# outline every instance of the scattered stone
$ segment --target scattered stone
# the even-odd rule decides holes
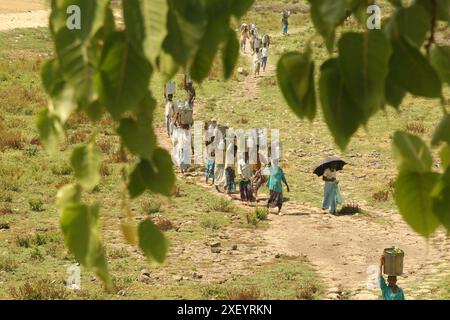
[[[214,253],[220,253],[221,251],[222,250],[218,247],[211,247],[211,252]]]
[[[118,291],[117,295],[120,296],[125,296],[126,294],[125,290],[121,290],[119,291]]]
[[[220,247],[221,245],[222,244],[218,241],[214,241],[210,243],[210,246],[213,247]]]
[[[10,227],[8,223],[0,223],[0,230],[6,230],[10,229]]]
[[[232,246],[232,250],[237,250],[238,246],[236,244]]]
[[[171,221],[165,217],[161,215],[154,215],[149,218],[153,221],[153,222],[158,228],[159,230],[164,231],[168,231],[174,228],[174,227]]]
[[[202,279],[203,277],[203,275],[196,272],[193,272],[192,275],[193,278],[196,279]]]
[[[179,275],[176,275],[172,277],[172,281],[173,280],[178,282],[183,280],[183,277]]]
[[[146,276],[150,277],[148,276],[150,276],[150,271],[149,273],[148,269],[142,269],[140,274]]]

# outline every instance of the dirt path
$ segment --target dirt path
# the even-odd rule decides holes
[[[411,230],[397,212],[380,212],[373,208],[365,208],[371,215],[336,216],[325,214],[317,207],[301,205],[290,200],[283,208],[283,216],[270,215],[270,228],[260,232],[270,252],[299,256],[306,256],[328,287],[326,297],[334,300],[346,292],[353,299],[378,299],[379,290],[367,290],[368,267],[378,268],[379,258],[383,249],[394,245],[405,250],[405,275],[399,278],[399,283],[403,288],[408,299],[412,299],[419,294],[429,292],[434,284],[450,273],[450,240],[441,231],[428,242]],[[237,92],[230,98],[234,103],[239,102],[243,104],[258,97],[260,89],[257,82],[263,77],[275,77],[275,68],[270,59],[265,73],[255,79],[251,72],[243,83],[242,92]],[[195,181],[210,192],[218,194],[213,188],[208,186],[200,178]],[[167,148],[171,148],[170,141],[165,137],[161,143]],[[418,286],[422,288],[418,291],[407,291]],[[247,206],[236,201],[237,206]],[[251,55],[246,53],[247,58],[251,59]]]
[[[324,215],[317,207],[301,205],[289,200],[283,208],[284,216],[270,215],[270,228],[265,231],[242,231],[236,232],[228,230],[228,237],[236,239],[236,235],[249,242],[256,237],[265,239],[267,250],[256,250],[248,246],[244,256],[240,257],[237,273],[245,272],[247,263],[258,264],[268,261],[277,253],[300,256],[305,255],[328,286],[327,298],[336,298],[340,290],[340,285],[351,294],[353,299],[377,299],[378,291],[367,290],[366,285],[368,276],[366,272],[369,265],[377,265],[380,254],[383,248],[394,245],[402,248],[406,251],[405,260],[405,276],[399,279],[399,283],[405,291],[407,298],[413,298],[418,294],[428,292],[432,285],[450,273],[450,242],[442,231],[427,243],[423,238],[416,235],[395,212],[379,212],[371,208],[367,208],[371,213],[370,218],[364,215],[354,216],[338,216]],[[28,1],[10,2],[7,10],[4,3],[0,3],[0,30],[27,27],[46,26],[49,12],[45,10],[17,13],[10,13],[31,9],[17,4]],[[259,93],[258,80],[262,77],[274,77],[275,69],[269,58],[269,63],[265,74],[255,80],[251,74],[243,83],[242,91],[237,92],[231,97],[232,101],[245,104],[245,101],[255,99]],[[219,279],[229,272],[220,269],[226,260],[227,269],[234,258],[231,254],[230,259],[218,258],[216,274]],[[171,151],[171,143],[165,132],[165,128],[157,128],[160,144]],[[201,178],[188,178],[193,180],[210,192],[217,194],[214,189],[204,184]],[[409,288],[415,288],[420,285],[421,291],[408,291]],[[39,6],[39,1],[30,1]],[[179,254],[185,250],[181,247]],[[191,257],[191,251],[186,250]],[[223,271],[224,275],[218,276]],[[246,206],[236,202],[240,206]]]

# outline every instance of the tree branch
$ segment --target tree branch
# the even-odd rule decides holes
[[[437,17],[437,0],[431,0],[431,7],[432,5],[431,12],[432,16],[431,23],[431,32],[427,42],[425,46],[427,56],[429,59],[431,46],[435,41],[435,33]]]

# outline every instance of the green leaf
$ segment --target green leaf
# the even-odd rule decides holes
[[[94,1],[90,0],[52,0],[52,9],[50,19],[50,28],[53,34],[57,34],[61,29],[66,29],[73,33],[76,38],[86,41],[93,37],[103,25],[108,8],[109,0],[98,0]],[[80,29],[75,29],[71,30],[67,28],[67,23],[69,16],[67,13],[68,6],[75,5],[80,8],[81,18],[80,20],[81,24]]]
[[[152,128],[151,123],[145,123],[142,119],[138,117],[138,121],[130,118],[125,118],[121,119],[119,129],[118,127],[118,132],[122,139],[122,141],[131,153],[138,155],[144,159],[151,160],[153,155],[153,151],[156,144],[156,138]]]
[[[64,235],[65,244],[69,249],[71,253],[75,256],[76,260],[86,267],[94,271],[104,282],[109,289],[112,288],[112,282],[108,270],[104,249],[100,241],[98,229],[98,223],[99,207],[95,206],[89,207],[82,204],[71,204],[62,209],[60,224]]]
[[[149,81],[152,70],[151,66],[130,44],[127,40],[123,32],[118,32],[111,35],[107,40],[103,49],[99,73],[97,77],[97,85],[100,96],[100,100],[114,118],[118,119],[122,113],[136,107],[146,93],[149,85]]]
[[[314,63],[311,59],[311,53],[309,47],[304,54],[293,52],[284,54],[280,59],[277,66],[277,75],[278,83],[286,101],[295,114],[300,118],[305,118],[305,117],[311,121],[315,118],[316,112],[316,98],[314,80]]]
[[[91,218],[92,220],[90,209],[88,206],[81,204],[72,204],[63,208],[61,218],[61,225],[66,245],[75,257],[77,261],[84,265],[87,265],[87,258],[91,233],[92,223]]]
[[[75,33],[71,30],[64,28],[55,35],[55,46],[61,68],[64,78],[75,90],[76,97],[82,106],[86,106],[96,99],[96,94],[94,88],[94,78],[96,70],[97,59],[95,51],[92,45],[88,45],[81,39],[77,37]]]
[[[56,115],[52,113],[47,109],[45,109],[38,114],[37,121],[37,126],[41,140],[43,144],[47,151],[51,152],[55,151],[58,143],[63,140],[65,136],[63,127],[60,118]]]
[[[445,82],[450,85],[450,46],[434,46],[431,50],[431,56],[430,54],[431,64],[439,76],[442,82]]]
[[[345,88],[344,82],[340,73],[337,59],[330,59],[322,65],[319,86],[320,98],[325,121],[333,136],[336,143],[341,149],[345,149],[352,135],[356,132],[358,128],[365,120],[364,112],[353,100]]]
[[[164,51],[162,51],[159,56],[158,58],[158,62],[157,67],[163,78],[164,82],[166,82],[173,78],[176,74],[178,72],[179,66],[175,61],[172,56]]]
[[[195,56],[193,63],[190,69],[190,73],[193,80],[200,82],[208,76],[210,70],[220,44],[227,39],[229,27],[230,13],[230,3],[226,1],[216,0],[209,0],[206,4],[207,21],[208,21],[205,32],[201,41],[199,49]]]
[[[255,0],[232,0],[232,6],[231,8],[232,14],[238,18],[241,18],[250,8],[253,5],[254,1]]]
[[[61,188],[58,192],[56,198],[56,207],[60,209],[73,204],[77,204],[80,202],[81,198],[81,191],[82,193],[81,187],[77,184],[68,184]]]
[[[139,163],[134,169],[132,173],[130,174],[129,179],[127,186],[128,191],[130,196],[132,199],[136,198],[146,191],[146,185],[144,180],[141,174],[141,171],[142,165]]]
[[[163,44],[164,51],[171,54],[173,58],[179,65],[184,66],[187,64],[189,59],[193,59],[199,47],[202,38],[205,32],[207,23],[207,18],[203,1],[199,0],[191,0],[189,1],[170,1],[169,3],[170,7],[167,20],[167,26],[168,32]]]
[[[175,181],[175,176],[172,169],[173,164],[169,153],[165,149],[155,148],[153,155],[153,159],[151,162],[143,159],[141,161],[136,167],[130,176],[130,181],[128,185],[128,189],[131,197],[133,198],[141,194],[147,188],[153,192],[168,196],[172,195],[173,188]]]
[[[339,66],[347,91],[364,112],[366,121],[384,105],[385,97],[384,98],[385,82],[388,72],[388,65],[391,52],[389,43],[381,30],[371,30],[366,33],[345,33],[341,38],[339,42]]]
[[[92,143],[86,145],[81,145],[74,148],[70,160],[72,166],[74,170],[74,175],[80,185],[89,190],[92,190],[99,183],[101,178],[100,173],[101,162],[102,158],[101,153],[96,146]]]
[[[436,128],[432,138],[431,144],[434,146],[438,146],[440,142],[446,142],[449,146],[450,144],[450,115],[446,113]]]
[[[442,86],[440,81],[435,71],[431,66],[426,58],[422,55],[418,49],[414,47],[402,37],[400,39],[394,42],[394,51],[391,57],[389,68],[389,73],[388,77],[394,81],[398,86],[414,95],[428,97],[432,98],[441,96]]]
[[[334,46],[335,34],[335,30],[339,23],[340,23],[345,19],[346,15],[346,10],[347,6],[345,0],[308,0],[311,6],[311,17],[314,25],[317,31],[321,34],[325,41],[328,52],[332,53]]]
[[[440,177],[433,192],[433,212],[439,220],[445,227],[450,232],[450,167],[447,167],[446,171]]]
[[[386,102],[393,107],[397,109],[398,109],[402,102],[404,97],[407,93],[400,87],[390,78],[391,74],[388,74],[388,76],[386,80],[385,89],[385,94]]]
[[[388,0],[393,6],[398,7],[402,7],[402,1],[400,0]]]
[[[437,16],[438,20],[446,21],[446,22],[450,23],[450,0],[436,0],[437,4]],[[418,4],[425,8],[427,12],[431,15],[432,10],[431,1],[429,0],[415,0],[413,4]]]
[[[238,40],[237,40],[235,31],[229,28],[228,37],[225,43],[224,47],[222,51],[222,61],[224,72],[224,78],[229,79],[232,74],[237,61],[239,56],[239,52],[240,48]]]
[[[164,262],[168,249],[169,243],[162,233],[154,224],[151,220],[147,219],[139,224],[138,228],[139,242],[139,246],[147,258],[153,262],[160,264]]]
[[[50,97],[49,102],[49,108],[54,114],[58,116],[62,123],[66,121],[72,112],[76,110],[78,106],[75,95],[75,90],[67,84],[63,77],[57,60],[53,59],[47,61],[42,65],[41,74],[42,81],[47,93]]]
[[[148,58],[154,63],[161,50],[163,42],[167,34],[167,23],[169,8],[167,0],[140,0],[140,7],[144,18],[146,35],[144,43],[144,50]]]
[[[439,221],[433,213],[432,210],[432,200],[431,193],[437,182],[439,176],[437,173],[425,172],[427,173],[411,172],[406,171],[400,173],[395,183],[395,199],[400,212],[406,222],[417,232],[423,236],[428,237],[433,234],[439,225]]]
[[[398,40],[401,35],[417,48],[421,47],[431,26],[431,21],[430,16],[422,6],[418,5],[413,5],[409,7],[396,10],[386,27],[386,30],[392,41]]]
[[[450,166],[450,145],[444,145],[441,150],[440,153],[440,158],[442,167],[447,168]]]
[[[398,167],[400,171],[406,171],[422,173],[426,173],[430,170],[433,163],[431,152],[425,143],[417,136],[405,132],[395,131],[393,139],[393,144],[394,154]]]

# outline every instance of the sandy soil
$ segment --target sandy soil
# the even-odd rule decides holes
[[[382,249],[394,245],[405,249],[405,274],[398,282],[404,288],[407,298],[412,298],[421,292],[408,292],[408,288],[416,287],[420,284],[422,292],[426,292],[443,277],[449,274],[450,240],[441,232],[428,242],[413,232],[396,212],[380,212],[370,209],[374,217],[354,216],[340,216],[324,215],[319,209],[298,204],[290,200],[283,208],[284,216],[270,215],[270,228],[264,231],[242,232],[241,236],[249,241],[259,237],[264,239],[268,249],[261,251],[249,250],[232,269],[245,270],[246,263],[266,262],[276,253],[285,253],[291,255],[305,255],[328,286],[327,298],[337,298],[341,286],[350,292],[355,299],[377,299],[378,290],[367,290],[367,268],[372,265],[377,266]],[[0,30],[25,27],[37,27],[47,25],[48,14],[42,1],[10,1],[0,0]],[[236,101],[258,95],[259,89],[258,80],[249,75],[243,89],[245,94],[237,92],[231,99]],[[168,149],[172,148],[163,128],[158,128],[160,144]],[[199,177],[196,182],[205,187],[208,191],[216,193],[212,188],[206,186]],[[274,66],[269,64],[266,74],[274,75]],[[218,267],[223,265],[223,261],[218,260]],[[218,275],[224,270],[216,270]],[[232,239],[237,236],[231,232]]]

